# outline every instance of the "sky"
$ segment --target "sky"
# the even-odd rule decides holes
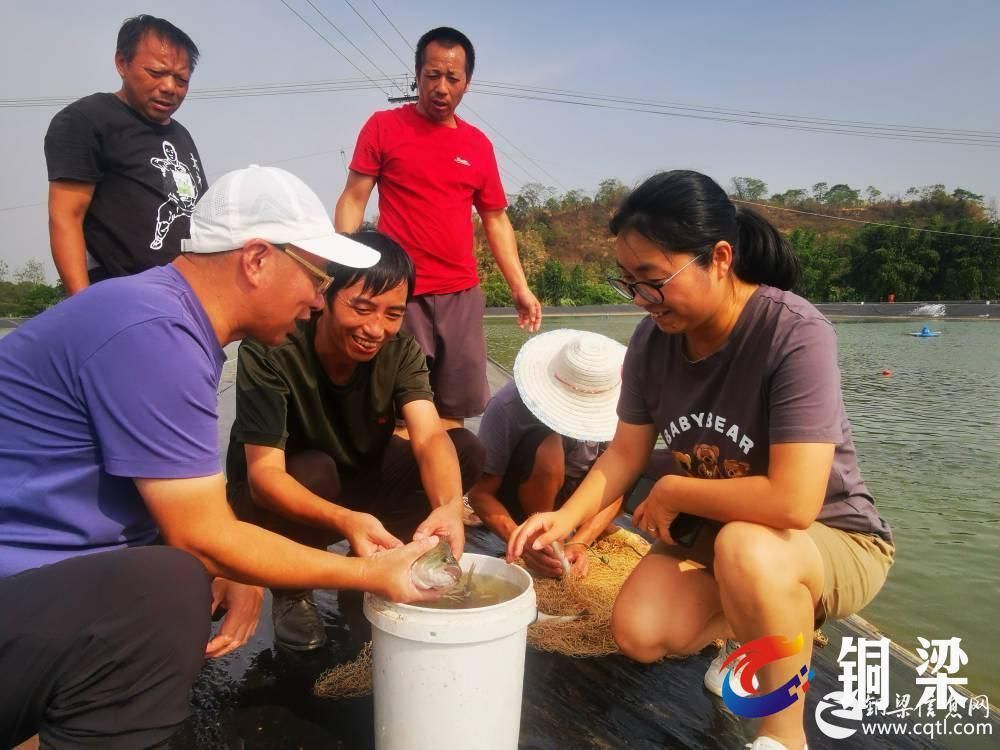
[[[410,73],[411,47],[424,31],[443,24],[459,28],[472,39],[478,56],[472,86],[457,114],[483,129],[494,142],[508,194],[531,182],[592,192],[610,176],[632,186],[660,169],[689,168],[705,172],[727,187],[733,175],[764,179],[771,193],[823,183],[877,188],[887,195],[938,182],[995,198],[1000,197],[1000,148],[855,137],[500,97],[483,92],[488,81],[711,108],[1000,133],[1000,68],[994,56],[1000,37],[1000,2],[985,0],[809,3],[793,2],[609,2],[538,0],[456,4],[416,3],[399,0],[149,0],[139,3],[110,0],[0,0],[0,27],[7,30],[0,54],[0,101],[39,97],[75,98],[120,87],[113,61],[116,33],[124,18],[143,12],[165,17],[187,32],[202,50],[188,98],[175,116],[194,136],[210,179],[251,163],[274,163],[302,177],[332,209],[342,189],[358,130],[372,112],[393,106],[380,89],[198,100],[191,95],[208,88],[355,78],[363,76],[288,7],[300,14],[370,77],[379,74],[315,9],[319,10],[387,74]],[[5,238],[0,256],[14,271],[32,258],[44,262],[51,281],[56,278],[48,247],[43,134],[59,107],[0,106],[0,230]],[[393,51],[360,20],[352,5]]]

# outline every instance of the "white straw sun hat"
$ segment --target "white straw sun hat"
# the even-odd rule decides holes
[[[612,438],[617,424],[616,409],[621,389],[621,371],[626,347],[610,338],[600,334],[570,329],[559,329],[537,335],[524,344],[516,358],[513,370],[514,380],[521,399],[534,416],[558,434],[579,440],[605,442]]]

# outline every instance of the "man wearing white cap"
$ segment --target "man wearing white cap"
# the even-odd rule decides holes
[[[473,507],[488,527],[505,540],[529,514],[554,510],[572,494],[614,433],[625,346],[603,335],[561,328],[534,337],[521,348],[514,365],[514,381],[501,388],[486,407],[479,432],[486,454],[483,476],[468,494]],[[565,545],[565,555],[579,574],[587,573],[586,549],[612,522],[621,507],[620,499],[581,525]],[[525,549],[524,558],[528,567],[538,574],[555,577],[562,574],[561,562],[548,551]]]
[[[322,293],[331,281],[321,267],[329,260],[364,268],[378,260],[377,252],[336,234],[318,197],[293,175],[275,168],[253,167],[224,175],[198,205],[191,220],[191,237],[171,264],[93,286],[27,322],[0,343],[0,633],[0,747],[15,745],[37,732],[44,747],[110,746],[147,747],[163,744],[189,713],[189,691],[205,657],[221,656],[248,641],[257,623],[262,585],[367,589],[400,601],[431,597],[411,584],[408,567],[437,541],[432,537],[363,561],[305,547],[235,518],[228,506],[217,443],[216,394],[226,344],[247,335],[276,344],[323,303]],[[210,612],[220,606],[229,610],[217,636],[209,642]]]

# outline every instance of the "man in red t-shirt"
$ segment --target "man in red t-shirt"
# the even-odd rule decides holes
[[[413,259],[417,273],[414,297],[407,307],[405,328],[414,335],[427,357],[438,412],[456,422],[482,413],[489,395],[485,372],[486,354],[482,323],[484,306],[473,249],[472,206],[478,211],[492,254],[510,287],[520,327],[537,332],[541,321],[541,306],[529,288],[518,256],[514,232],[505,210],[507,204],[491,143],[482,132],[454,115],[470,83],[474,65],[474,48],[466,36],[453,28],[441,27],[423,34],[416,48],[417,103],[375,113],[363,126],[352,158],[347,185],[336,206],[335,225],[339,232],[354,232],[361,226],[366,205],[376,184],[379,188],[379,230],[396,240]]]

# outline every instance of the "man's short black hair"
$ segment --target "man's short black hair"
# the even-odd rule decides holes
[[[183,31],[164,19],[145,14],[126,19],[118,32],[116,52],[121,54],[126,62],[131,62],[135,55],[138,44],[147,33],[153,33],[162,40],[178,48],[185,50],[188,54],[190,71],[194,71],[200,54],[198,48],[190,37]]]
[[[359,269],[332,262],[328,263],[327,270],[335,279],[326,292],[327,301],[330,305],[339,291],[363,280],[362,292],[374,296],[381,295],[405,282],[407,289],[407,302],[412,297],[415,281],[415,270],[411,259],[398,243],[383,233],[376,231],[360,231],[346,236],[379,252],[381,257],[378,262],[369,268]]]
[[[475,62],[475,52],[472,44],[468,37],[461,32],[451,27],[438,27],[427,32],[419,39],[415,54],[416,73],[418,77],[423,66],[425,58],[425,51],[428,44],[435,42],[447,48],[460,44],[465,52],[466,60],[465,72],[468,79],[472,78]]]

